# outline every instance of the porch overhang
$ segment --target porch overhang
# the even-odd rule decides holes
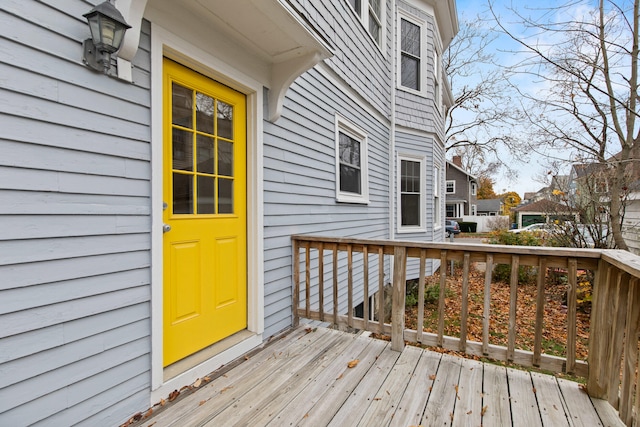
[[[268,65],[270,76],[266,85],[270,89],[268,99],[269,104],[268,119],[274,122],[281,115],[284,97],[288,88],[295,79],[321,61],[333,56],[331,44],[303,16],[298,13],[288,0],[181,0],[180,7],[209,24],[255,58]],[[164,4],[166,0],[118,0],[117,5],[127,22],[134,27],[128,32],[119,56],[121,61],[131,61],[136,53],[140,36],[141,21],[147,4]]]

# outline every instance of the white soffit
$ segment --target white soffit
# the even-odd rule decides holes
[[[271,64],[271,70],[268,119],[275,122],[281,114],[284,97],[288,88],[295,79],[324,59],[329,58],[333,54],[329,43],[302,18],[286,0],[193,0],[184,2],[194,8],[194,12],[206,15],[202,16],[219,30],[265,62]]]

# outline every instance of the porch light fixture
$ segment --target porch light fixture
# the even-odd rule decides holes
[[[108,74],[111,64],[111,55],[120,49],[124,37],[125,31],[132,27],[125,22],[121,13],[107,0],[95,7],[83,16],[87,19],[89,26],[92,38],[85,40],[83,44],[84,49],[83,62],[89,67],[95,70]]]

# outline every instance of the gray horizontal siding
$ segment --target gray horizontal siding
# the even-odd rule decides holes
[[[265,123],[264,159],[265,251],[265,334],[270,335],[291,324],[292,289],[291,284],[291,234],[310,234],[375,238],[388,238],[388,151],[389,131],[388,124],[381,123],[356,104],[346,95],[347,87],[336,87],[316,71],[310,71],[299,78],[289,90],[284,105],[283,115],[276,124]],[[336,202],[335,141],[335,116],[336,112],[362,129],[368,134],[369,196],[369,205],[340,203]],[[355,294],[361,301],[362,290]]]
[[[425,22],[426,38],[424,45],[422,60],[427,62],[427,73],[422,78],[422,84],[426,85],[425,95],[420,95],[400,89],[396,92],[396,119],[398,125],[436,134],[443,141],[444,124],[443,115],[435,106],[435,85],[433,73],[434,67],[434,43],[436,29],[434,17],[412,4],[400,0],[396,3],[398,8],[407,12]]]
[[[394,49],[391,43],[391,24],[392,14],[390,1],[384,1],[386,21],[382,24],[386,27],[382,48],[378,47],[371,37],[346,0],[336,0],[329,2],[321,0],[293,0],[301,14],[307,17],[329,40],[335,50],[335,55],[325,61],[339,77],[357,92],[365,100],[386,117],[390,115],[391,69],[390,56]]]
[[[0,152],[0,354],[0,425],[72,425],[88,420],[95,425],[117,425],[148,404],[150,336],[150,112],[149,25],[144,22],[141,47],[134,61],[134,85],[88,70],[82,63],[82,40],[90,36],[84,14],[96,3],[77,0],[4,1],[0,7]]]

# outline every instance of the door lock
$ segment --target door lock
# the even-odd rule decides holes
[[[163,233],[169,232],[171,230],[171,226],[168,224],[164,223],[162,227]]]

